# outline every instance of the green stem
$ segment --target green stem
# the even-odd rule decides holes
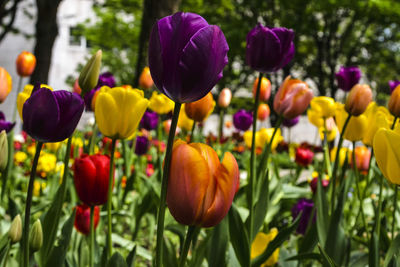
[[[187,256],[190,246],[192,240],[196,229],[197,229],[196,226],[189,226],[188,229],[184,242],[182,251],[181,252],[179,263],[179,267],[184,267],[186,262]]]
[[[7,135],[8,149],[8,161],[5,169],[2,173],[2,179],[3,181],[1,189],[1,200],[4,198],[7,187],[7,184],[9,176],[12,174],[12,169],[14,165],[14,130],[13,130]]]
[[[324,138],[323,142],[324,158],[325,167],[329,177],[331,177],[332,173],[331,164],[330,165],[329,154],[329,150],[327,138],[326,120],[324,117]]]
[[[220,144],[223,137],[223,130],[224,118],[225,110],[224,108],[220,108],[219,119],[219,124],[218,139],[218,143]]]
[[[181,103],[175,102],[174,112],[169,133],[168,141],[167,145],[164,165],[161,190],[159,210],[158,210],[157,233],[156,251],[155,266],[157,267],[161,266],[162,255],[163,245],[163,239],[164,223],[165,215],[166,197],[169,175],[173,144],[175,135],[178,118],[181,107]]]
[[[17,90],[16,97],[18,97],[18,95],[21,90],[23,77],[21,76],[19,76],[18,85]],[[13,110],[12,118],[12,122],[16,122],[16,117],[17,109],[16,100],[15,103]]]
[[[254,179],[256,168],[256,161],[255,148],[256,144],[255,141],[257,126],[257,114],[259,103],[260,88],[263,75],[264,74],[260,72],[259,74],[257,87],[254,105],[253,110],[253,114],[252,137],[251,149],[250,164],[250,172],[248,184],[249,189],[248,190],[249,197],[248,198],[249,220],[248,230],[249,244],[251,244],[253,239],[253,235],[254,211],[253,207],[254,197]],[[251,262],[251,258],[249,258],[249,263]]]
[[[161,181],[162,177],[162,171],[161,173],[162,167],[162,158],[161,145],[161,141],[163,138],[162,128],[162,124],[160,122],[157,127],[157,137],[158,141],[157,154],[157,164],[159,172],[158,173],[157,178],[158,176],[158,181]]]
[[[94,251],[95,237],[94,218],[94,212],[95,206],[91,206],[90,209],[90,240],[89,247],[90,251],[89,258],[89,266],[92,267],[94,266]]]
[[[379,192],[378,209],[377,214],[376,229],[376,233],[378,237],[378,245],[379,243],[380,236],[381,218],[382,203],[383,193],[383,178],[380,174],[379,179],[380,179],[379,184]]]
[[[191,128],[191,133],[190,137],[189,142],[190,143],[194,142],[194,136],[196,125],[196,121],[193,121],[192,130]]]
[[[395,128],[396,123],[398,119],[398,117],[395,117],[395,118],[391,127],[391,131],[392,130]]]
[[[369,234],[368,230],[364,211],[363,206],[363,200],[360,187],[360,180],[356,162],[355,145],[355,141],[353,141],[353,145],[352,160],[353,169],[356,180],[356,185],[357,195],[359,200],[360,210],[361,215],[365,230],[366,231],[367,239],[369,239]]]
[[[342,145],[344,139],[343,138],[344,134],[352,115],[349,114],[343,126],[342,132],[340,135],[339,141],[336,152],[334,165],[332,173],[332,181],[329,183],[332,188],[331,195],[331,213],[332,215],[334,210],[335,204],[335,198],[337,171],[339,163],[339,158],[340,152]]]
[[[6,267],[7,265],[7,264],[9,257],[10,251],[12,246],[11,242],[8,242],[7,247],[7,249],[4,261],[3,267]]]
[[[395,186],[393,198],[394,211],[393,212],[393,217],[391,231],[392,240],[394,240],[395,220],[396,222],[395,216],[397,209],[397,199],[398,191],[398,187],[395,183],[394,187]]]
[[[90,139],[89,146],[89,150],[88,154],[90,155],[94,154],[94,147],[96,140],[97,131],[97,127],[96,120],[93,125],[92,131],[92,135]]]
[[[108,228],[107,237],[107,248],[108,246],[107,253],[108,259],[110,259],[112,254],[112,220],[111,216],[112,202],[112,194],[114,167],[114,157],[117,139],[113,137],[112,141],[112,145],[110,159],[109,180],[108,186],[107,205]]]
[[[33,191],[34,183],[35,176],[39,158],[43,143],[43,142],[38,141],[36,145],[36,149],[32,165],[29,182],[26,202],[25,213],[24,226],[22,240],[23,258],[23,262],[22,266],[27,267],[29,266],[29,233],[30,217],[30,213],[32,202]]]

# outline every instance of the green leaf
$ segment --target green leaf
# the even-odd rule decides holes
[[[384,266],[389,266],[390,260],[391,262],[394,256],[398,257],[399,256],[400,246],[400,234],[398,234],[393,241],[392,241],[388,251],[387,252],[385,257]]]
[[[311,222],[313,221],[311,220],[308,222],[312,224],[311,225],[305,234],[303,239],[300,244],[298,251],[299,254],[302,254],[312,252],[316,245],[317,245],[318,241],[317,227],[315,223]],[[316,211],[317,210],[313,211],[316,212]]]
[[[286,259],[284,260],[287,261],[294,261],[311,260],[316,260],[321,261],[321,256],[320,254],[311,252],[312,253],[304,253],[293,256]]]
[[[333,259],[329,257],[329,256],[325,251],[320,245],[319,243],[318,246],[318,247],[320,251],[320,253],[324,261],[323,266],[338,267],[338,266],[334,261]]]
[[[117,252],[115,252],[109,260],[107,264],[107,267],[128,267],[127,263],[126,262],[122,256]]]
[[[229,237],[228,222],[228,218],[224,218],[217,226],[215,226],[212,232],[211,244],[209,246],[208,257],[208,261],[209,267],[222,267],[227,265],[226,260],[226,252],[228,247]]]
[[[324,245],[327,238],[327,234],[329,221],[328,206],[327,202],[326,193],[323,188],[322,186],[321,179],[318,179],[316,201],[317,216],[316,221],[319,242]],[[322,177],[321,174],[320,177]]]
[[[267,171],[267,173],[265,177],[262,182],[260,192],[263,197],[259,197],[257,203],[255,204],[254,211],[254,217],[252,239],[255,237],[263,223],[265,219],[265,217],[267,213],[269,201],[269,171]],[[246,220],[246,226],[248,222]]]
[[[135,266],[136,254],[136,245],[135,245],[128,255],[126,261],[127,261],[127,265],[130,267],[134,267]]]
[[[262,254],[258,256],[252,261],[251,266],[259,266],[267,260],[272,255],[274,251],[282,245],[290,236],[295,229],[297,229],[302,213],[300,213],[296,219],[292,222],[292,224],[287,226],[280,231],[279,232],[277,236],[271,241],[265,250]]]
[[[4,234],[0,241],[0,265],[3,261],[3,259],[4,259],[8,249],[9,249],[10,244],[10,240],[8,236],[8,232],[6,232],[5,236]],[[5,267],[5,264],[4,265]]]
[[[388,265],[388,267],[397,267],[398,265],[397,263],[397,259],[396,255],[393,255],[393,256]]]
[[[193,253],[192,257],[188,266],[194,267],[198,267],[202,266],[203,261],[206,256],[208,249],[210,239],[211,241],[212,232],[209,232],[202,242],[196,247],[196,253]]]
[[[372,267],[379,267],[379,252],[378,239],[374,230],[372,233],[371,241],[370,239],[369,257],[369,266]]]
[[[233,203],[228,214],[229,224],[229,231],[231,243],[234,249],[237,258],[241,265],[245,267],[248,266],[250,255],[250,246],[248,238],[248,234],[245,226],[242,220],[236,207]]]
[[[163,266],[168,267],[174,267],[178,266],[178,261],[176,255],[177,252],[176,252],[174,244],[167,238],[164,238],[164,245],[163,254],[162,258]]]
[[[70,217],[68,219],[64,224],[62,229],[61,236],[58,242],[58,245],[52,248],[49,255],[45,260],[45,266],[48,267],[59,266],[63,266],[68,248],[70,241],[74,223],[76,211],[74,210]]]

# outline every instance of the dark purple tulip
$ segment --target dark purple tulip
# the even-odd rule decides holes
[[[249,129],[251,126],[253,121],[253,117],[252,112],[241,109],[242,110],[238,110],[233,116],[233,123],[236,129],[237,128],[239,130],[245,131]]]
[[[87,112],[88,111],[93,111],[92,108],[92,100],[97,90],[99,90],[102,86],[115,87],[116,84],[115,79],[112,73],[108,72],[107,72],[100,74],[96,87],[84,95],[84,100]]]
[[[342,66],[339,71],[335,74],[336,76],[337,83],[339,88],[346,92],[350,91],[353,86],[358,83],[361,77],[361,71],[358,67],[352,66],[348,67],[344,67]]]
[[[6,121],[4,113],[1,110],[0,113],[0,133],[3,130],[5,130],[7,133],[11,131],[15,125],[15,121],[14,123],[7,121]]]
[[[153,80],[159,91],[164,94],[175,102],[184,103],[194,102],[205,96],[223,76],[223,69],[228,61],[227,53],[229,48],[224,35],[220,28],[214,25],[209,25],[206,20],[197,14],[178,12],[173,15],[165,17],[157,21],[152,30],[150,37],[148,55],[150,72]]]
[[[246,57],[246,63],[255,70],[262,72],[274,72],[282,68],[290,62],[294,55],[295,49],[293,41],[294,35],[293,30],[285,28],[271,28],[265,27],[260,23],[250,31],[247,36]]]
[[[299,119],[300,121],[300,116],[298,116],[292,119],[284,119],[282,123],[282,125],[289,128],[295,126],[297,123],[298,125]]]
[[[136,140],[135,153],[140,156],[140,155],[144,155],[147,151],[149,146],[149,141],[147,137],[143,136],[137,136]]]
[[[391,94],[397,86],[400,85],[400,81],[398,80],[392,80],[388,82],[390,89]]]
[[[311,217],[314,204],[312,200],[304,199],[305,198],[301,199],[293,206],[292,211],[292,216],[294,220],[299,215],[301,211],[302,213],[298,227],[296,231],[298,234],[302,234],[304,235],[306,231]],[[314,214],[313,222],[314,222],[316,218]]]
[[[140,126],[148,131],[156,129],[158,124],[158,114],[155,112],[150,111],[146,111],[143,116],[140,123]]]
[[[36,85],[32,92],[31,96],[25,101],[23,108],[23,130],[27,132],[32,138],[42,142],[59,142],[69,137],[75,129],[81,117],[84,107],[84,102],[78,94],[69,92],[64,90],[52,91],[44,87],[40,88],[40,85]]]

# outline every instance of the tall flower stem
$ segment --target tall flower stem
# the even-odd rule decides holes
[[[95,241],[94,222],[94,212],[95,206],[91,206],[90,209],[90,240],[89,247],[90,251],[89,256],[89,266],[92,267],[94,266],[94,247]]]
[[[184,242],[180,257],[179,263],[179,267],[184,267],[186,262],[187,256],[190,246],[192,240],[197,228],[196,226],[189,226],[188,229]]]
[[[29,236],[30,214],[32,202],[32,201],[34,182],[37,167],[39,158],[43,143],[39,141],[38,141],[36,145],[36,149],[32,165],[28,187],[26,203],[25,212],[24,226],[22,240],[21,239],[22,244],[23,254],[23,262],[22,266],[24,267],[28,267],[29,265]]]
[[[18,97],[18,95],[21,90],[23,77],[19,76],[18,85],[17,90],[16,97]],[[17,106],[15,103],[13,110],[12,118],[12,122],[15,122],[16,120]]]
[[[257,87],[254,105],[253,112],[252,138],[251,152],[250,161],[250,174],[248,184],[249,187],[248,192],[249,196],[248,198],[249,220],[248,230],[249,244],[251,244],[253,239],[253,228],[254,216],[253,212],[254,192],[254,179],[256,168],[255,141],[256,132],[257,124],[257,114],[259,103],[260,88],[263,75],[261,72],[259,74]],[[248,260],[251,261],[251,259]]]
[[[108,246],[107,253],[108,259],[111,258],[112,252],[112,220],[111,216],[112,202],[112,194],[114,167],[114,157],[117,139],[113,137],[112,142],[111,152],[110,159],[109,180],[108,186],[107,205],[108,229],[107,236],[107,248]]]
[[[98,129],[97,127],[96,120],[93,125],[92,131],[92,135],[90,139],[89,148],[88,154],[91,155],[94,153],[94,147],[96,140],[97,133]]]
[[[379,177],[379,194],[378,207],[376,223],[376,233],[378,237],[378,242],[379,240],[380,235],[381,221],[381,213],[382,207],[383,189],[383,178],[380,174]]]
[[[162,181],[159,210],[158,212],[157,231],[156,253],[155,264],[156,267],[160,267],[161,265],[163,245],[164,220],[165,218],[166,196],[169,176],[172,151],[175,134],[179,115],[181,106],[181,103],[175,102],[175,106],[168,138],[163,172]]]
[[[225,110],[224,108],[220,108],[219,119],[218,137],[218,143],[220,143],[222,139],[223,135],[223,131],[224,119]]]
[[[353,166],[354,175],[356,179],[356,191],[358,199],[359,199],[360,211],[361,216],[366,233],[367,237],[367,239],[369,239],[368,224],[367,226],[363,205],[363,198],[361,193],[360,184],[360,180],[356,162],[355,143],[353,140],[352,164]]]
[[[333,213],[335,205],[336,188],[337,168],[338,170],[339,160],[340,150],[342,146],[344,138],[343,137],[345,133],[348,124],[350,120],[352,115],[349,114],[345,121],[344,126],[343,124],[342,132],[340,136],[336,152],[334,164],[332,172],[332,181],[329,183],[332,188],[331,195],[331,214]]]
[[[398,187],[395,183],[394,186],[393,204],[394,205],[393,218],[391,228],[391,235],[393,241],[394,239],[395,220],[395,216],[397,211],[397,201],[398,191]]]
[[[324,162],[326,170],[327,173],[330,178],[332,174],[332,171],[329,159],[329,150],[327,136],[326,120],[324,117],[324,137],[323,144],[324,158]]]

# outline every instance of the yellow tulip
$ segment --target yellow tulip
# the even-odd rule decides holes
[[[364,135],[367,130],[368,126],[368,120],[366,116],[362,114],[356,117],[352,116],[348,124],[344,134],[343,138],[348,140],[351,141],[359,141],[363,139]],[[336,122],[340,133],[342,134],[343,127],[346,120],[348,116],[348,114],[345,110],[343,104],[337,103],[336,116]]]
[[[148,105],[149,101],[143,97],[143,91],[135,89],[127,89],[119,87],[110,88],[106,86],[101,87],[95,103],[95,117],[100,131],[106,136],[112,138],[120,138],[124,139],[129,137],[134,134],[143,115]]]
[[[267,247],[270,242],[277,236],[278,232],[277,228],[272,228],[268,234],[267,234],[260,232],[257,234],[251,246],[251,258],[253,259],[257,257],[262,254]],[[272,253],[272,255],[261,265],[262,267],[267,266],[271,266],[275,265],[278,261],[279,253],[279,248]]]
[[[153,92],[151,97],[150,99],[149,108],[153,111],[159,114],[164,114],[168,113],[172,111],[174,107],[174,102],[166,96],[163,94],[158,94],[157,92]]]
[[[339,154],[339,166],[343,166],[346,157],[346,153],[349,162],[352,156],[352,150],[346,147],[341,147]],[[337,147],[334,147],[330,152],[330,156],[332,163],[334,160],[336,155]]]
[[[311,109],[318,113],[322,118],[326,118],[333,117],[335,114],[336,107],[335,105],[335,101],[333,98],[324,96],[317,96],[319,97],[315,97],[311,100],[310,105]]]
[[[399,177],[400,169],[400,150],[398,149],[400,146],[400,134],[399,134],[392,130],[381,128],[376,133],[373,142],[373,147],[377,163],[384,176],[392,183],[400,185],[400,175]]]
[[[386,129],[390,128],[390,124],[391,124],[390,120],[392,120],[392,117],[389,112],[385,107],[379,106],[374,102],[372,102],[368,107],[365,113],[363,114],[367,117],[368,121],[368,125],[369,124],[367,128],[363,138],[362,141],[365,145],[372,146],[373,140],[374,137],[377,131],[381,128],[386,128]]]
[[[256,148],[260,148],[262,149],[269,143],[273,133],[274,129],[275,128],[271,128],[265,129],[267,128],[261,128],[260,130],[256,132],[255,142]],[[273,141],[271,145],[271,149],[274,150],[277,146],[283,139],[280,128],[278,129]],[[247,147],[251,149],[252,137],[252,131],[246,131],[243,136],[245,142]]]
[[[178,127],[187,131],[191,131],[191,130],[193,126],[194,121],[190,119],[187,115],[185,111],[185,105],[184,103],[181,107],[181,108],[178,120]]]
[[[17,99],[17,108],[19,115],[22,121],[22,112],[23,106],[25,102],[31,95],[34,86],[30,84],[28,84],[24,87],[23,91],[18,94]],[[53,91],[53,89],[49,86],[45,84],[42,84],[41,87],[45,87]]]
[[[338,130],[336,126],[331,130],[328,130],[327,133],[327,141],[331,142],[331,141],[335,140],[336,136],[338,132]],[[325,129],[322,127],[318,129],[320,136],[321,140],[325,139],[324,138],[324,133]]]

